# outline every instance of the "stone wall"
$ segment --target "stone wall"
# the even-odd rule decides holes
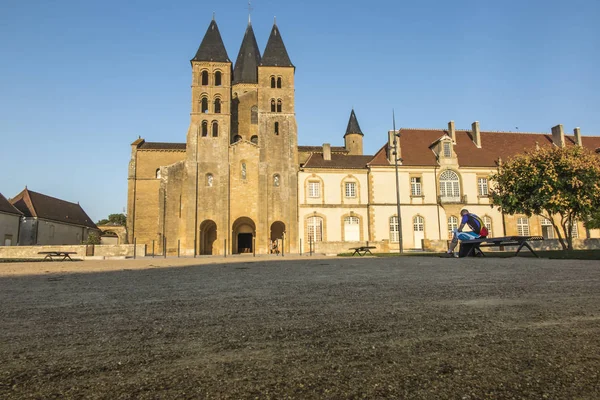
[[[531,241],[529,243],[534,250],[563,250],[558,239],[547,239],[542,241]],[[600,239],[573,239],[573,246],[575,250],[590,249],[600,249]],[[432,240],[424,239],[424,250],[438,252],[447,251],[449,241],[445,240]],[[507,246],[504,251],[516,251],[517,247],[515,246]],[[499,251],[499,247],[492,247],[484,249],[484,251]],[[529,251],[526,248],[525,251]]]
[[[75,252],[76,254],[70,256],[73,258],[85,259],[87,245],[52,245],[50,246],[22,246],[0,247],[0,259],[31,259],[44,258],[45,254],[38,254],[39,252],[56,251]],[[134,245],[94,245],[94,258],[125,257],[133,257],[134,253]],[[138,243],[137,248],[136,256],[142,257],[145,256],[145,246]]]

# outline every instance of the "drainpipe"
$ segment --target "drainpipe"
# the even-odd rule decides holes
[[[440,219],[440,206],[438,200],[439,198],[437,176],[437,165],[434,165],[434,182],[436,194],[436,198],[435,199],[437,212],[438,222],[439,240],[442,240],[442,233]],[[439,160],[436,156],[436,162],[440,161]]]

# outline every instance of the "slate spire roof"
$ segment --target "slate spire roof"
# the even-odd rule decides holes
[[[352,109],[351,113],[346,132],[344,136],[351,134],[360,134],[361,136],[365,136],[364,135],[361,130],[356,117],[354,110]]]
[[[278,28],[276,24],[274,24],[269,38],[260,65],[264,66],[294,67],[289,57]]]
[[[190,61],[205,61],[226,62],[230,62],[217,25],[215,20],[213,19],[210,24],[194,58]]]
[[[261,61],[261,57],[252,26],[249,20],[249,22],[238,54],[233,73],[233,84],[240,83],[258,83],[258,66]]]

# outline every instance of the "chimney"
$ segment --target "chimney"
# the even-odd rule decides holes
[[[324,143],[323,146],[323,159],[327,161],[331,161],[331,145],[328,143]]]
[[[577,127],[575,128],[574,129],[574,133],[576,144],[581,147],[582,145],[582,139],[580,129],[581,128]]]
[[[455,124],[454,121],[450,121],[448,124],[448,132],[454,144],[456,142]]]
[[[480,132],[479,121],[476,121],[472,123],[472,129],[473,141],[475,144],[477,148],[481,148],[481,136]]]
[[[561,148],[565,146],[565,143],[564,132],[562,124],[553,127],[552,130],[552,138],[553,142],[556,146],[561,147]]]

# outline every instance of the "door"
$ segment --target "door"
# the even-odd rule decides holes
[[[424,218],[420,216],[415,216],[413,220],[414,245],[414,248],[418,249],[422,249],[422,241],[424,238]]]
[[[4,246],[12,246],[12,235],[5,235],[4,244]]]
[[[360,221],[358,217],[349,216],[345,218],[344,223],[344,235],[345,241],[360,241]]]

